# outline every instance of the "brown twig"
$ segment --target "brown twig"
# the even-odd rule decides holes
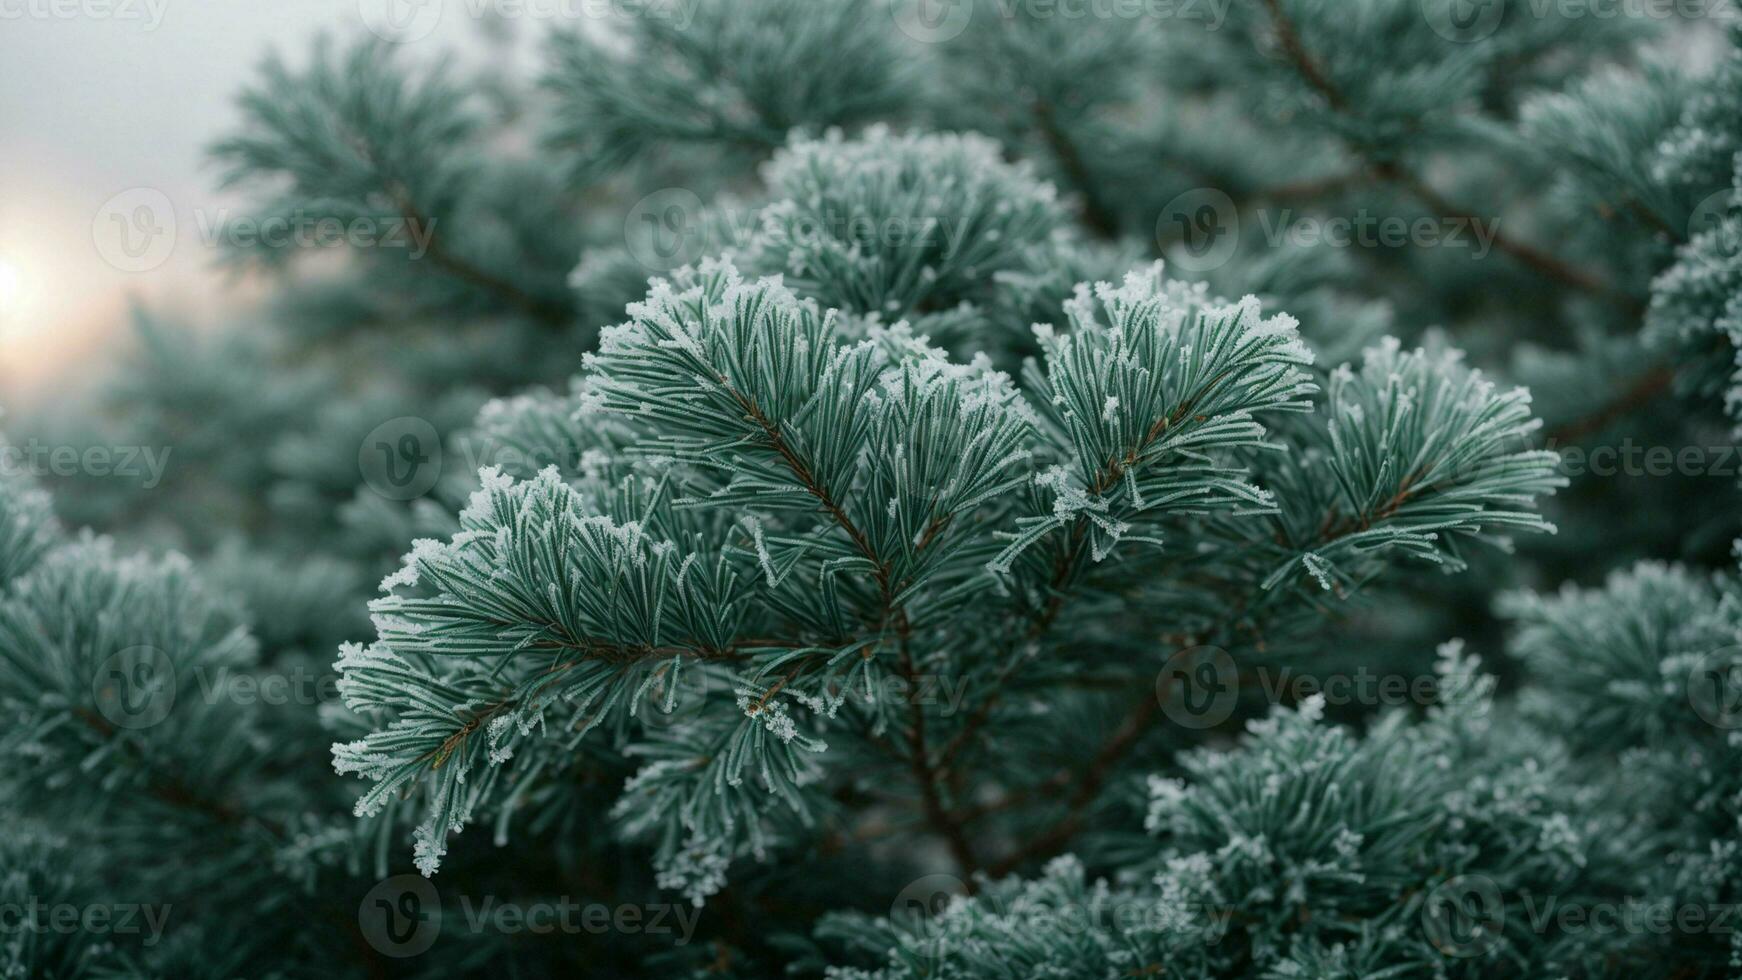
[[[1259,200],[1286,200],[1319,197],[1363,185],[1370,176],[1363,170],[1355,170],[1322,177],[1299,180],[1262,189],[1254,193],[1253,197]]]
[[[1491,245],[1542,277],[1585,292],[1616,298],[1635,313],[1641,308],[1638,299],[1618,292],[1608,284],[1536,247],[1500,234],[1496,225]],[[1313,57],[1278,0],[1264,0],[1283,52],[1295,70],[1308,85],[1322,96],[1333,111],[1346,114],[1351,110],[1346,96]],[[1392,160],[1374,161],[1364,147],[1345,138],[1345,144],[1359,157],[1367,162],[1376,176],[1406,190],[1443,221],[1468,223],[1476,220],[1467,210],[1457,207],[1416,174]]]
[[[1278,41],[1287,57],[1304,80],[1324,97],[1331,108],[1340,112],[1347,111],[1347,103],[1341,91],[1320,68],[1300,37],[1292,21],[1281,8],[1280,0],[1264,0],[1277,34]]]
[[[1080,826],[1088,809],[1125,754],[1135,746],[1159,713],[1162,698],[1155,692],[1148,692],[1131,709],[1121,724],[1103,745],[1082,775],[1068,801],[1065,814],[1049,828],[992,865],[989,873],[994,877],[1005,876],[1030,858],[1047,854],[1066,843]]]
[[[1615,398],[1591,414],[1562,424],[1549,433],[1549,441],[1556,444],[1573,443],[1601,431],[1616,420],[1632,413],[1652,401],[1670,387],[1675,373],[1667,367],[1658,366],[1641,375]]]
[[[815,476],[806,461],[790,445],[779,429],[751,399],[735,390],[729,379],[721,375],[718,379],[750,419],[761,429],[769,444],[791,472],[872,565],[881,598],[883,616],[894,625],[898,646],[898,668],[913,690],[918,690],[918,674],[911,655],[911,625],[905,611],[894,602],[900,588],[892,579],[888,563],[882,560],[867,537]],[[945,841],[962,871],[970,875],[978,869],[978,863],[960,824],[945,805],[940,788],[940,770],[930,760],[924,707],[915,698],[908,698],[907,756],[920,791],[927,822]],[[941,534],[949,520],[933,520],[918,547],[923,548]],[[797,667],[776,686],[776,690],[797,675]],[[758,705],[758,709],[773,695],[773,690]]]
[[[424,253],[436,266],[455,278],[495,294],[518,310],[553,326],[565,326],[572,317],[572,310],[532,295],[511,282],[472,264],[449,252],[438,235],[434,220],[427,217],[417,205],[403,179],[393,174],[383,174],[382,188],[401,218],[406,221],[413,235],[420,229],[427,234]],[[367,165],[378,169],[383,166],[373,143],[359,132],[340,134]]]
[[[1204,388],[1188,397],[1172,412],[1155,421],[1132,449],[1106,462],[1089,486],[1090,495],[1099,495],[1116,486],[1130,467],[1135,466],[1146,449],[1170,429],[1188,417],[1205,393],[1221,383],[1228,374],[1225,370],[1205,384]],[[1064,547],[1056,558],[1052,575],[1048,582],[1046,601],[1026,635],[1025,643],[1036,642],[1049,631],[1063,609],[1066,592],[1080,565],[1080,555],[1087,538],[1087,524],[1079,520],[1072,527]],[[1001,699],[1008,681],[1024,658],[1017,658],[1000,674],[989,693],[947,745],[939,759],[947,771],[953,768],[957,755],[985,725]]]
[[[448,251],[442,238],[438,236],[432,220],[426,218],[408,198],[396,196],[395,201],[404,220],[414,228],[424,230],[427,236],[424,254],[434,265],[453,277],[495,295],[520,312],[545,323],[559,326],[567,324],[572,317],[572,310],[527,292],[516,284],[469,262]]]
[[[1497,221],[1492,234],[1492,246],[1543,277],[1581,291],[1616,298],[1635,313],[1644,309],[1637,298],[1616,292],[1612,286],[1536,247],[1500,234]],[[1392,160],[1374,165],[1375,174],[1407,191],[1444,222],[1474,223],[1479,219],[1449,201],[1419,177]]]
[[[1031,110],[1042,136],[1064,172],[1079,192],[1083,201],[1085,224],[1100,237],[1110,240],[1119,236],[1119,224],[1117,218],[1100,199],[1096,190],[1097,184],[1079,150],[1059,124],[1050,103],[1044,99],[1036,99],[1031,104]]]
[[[175,808],[203,815],[218,823],[231,826],[259,825],[275,837],[285,839],[289,835],[284,826],[272,818],[262,817],[245,811],[231,803],[200,795],[178,779],[164,777],[161,773],[153,773],[145,791],[152,797]],[[105,719],[87,709],[80,707],[73,710],[74,715],[89,728],[106,738],[113,738],[117,733],[116,728]],[[130,755],[149,770],[151,762],[130,742],[124,747]]]
[[[770,447],[798,480],[803,489],[818,501],[821,508],[848,536],[855,547],[871,562],[881,590],[888,596],[888,567],[879,557],[867,537],[848,516],[843,508],[818,481],[806,461],[793,450],[779,429],[751,398],[737,391],[725,375],[717,375],[718,381],[762,432]]]
[[[960,823],[944,804],[939,788],[941,782],[937,768],[931,764],[927,743],[925,710],[917,698],[908,697],[909,727],[909,754],[914,776],[919,785],[928,822],[944,839],[961,870],[970,876],[980,868]],[[899,669],[914,691],[918,677],[912,659],[906,630],[902,629],[899,642]]]

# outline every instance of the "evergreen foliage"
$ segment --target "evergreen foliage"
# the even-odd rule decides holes
[[[0,904],[164,911],[161,931],[0,927],[0,974],[57,978],[552,975],[916,977],[1681,977],[1742,975],[1742,730],[1732,701],[1742,662],[1736,473],[1719,470],[1741,403],[1742,29],[1722,24],[1435,0],[1240,0],[1146,11],[980,0],[924,10],[897,0],[692,0],[553,31],[530,80],[382,41],[320,40],[306,59],[270,55],[212,156],[251,220],[407,228],[412,247],[294,248],[228,234],[223,259],[276,288],[237,323],[206,331],[138,310],[133,349],[102,386],[24,424],[56,444],[174,448],[161,486],[81,476],[48,487],[0,462],[0,811]],[[605,907],[609,927],[532,929],[529,911]],[[1313,235],[1376,221],[1409,230],[1399,241]],[[313,685],[283,701],[257,695],[296,677]]]

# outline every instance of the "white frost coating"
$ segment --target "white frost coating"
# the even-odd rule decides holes
[[[400,569],[383,578],[378,589],[384,593],[391,593],[395,587],[403,586],[408,588],[415,587],[419,580],[418,565],[438,559],[448,546],[439,541],[425,538],[413,540],[411,551],[403,558],[404,564]]]
[[[777,575],[765,540],[761,521],[754,516],[746,515],[743,520],[746,528],[752,536],[759,564],[764,573],[767,584],[772,588],[778,585]]]
[[[1144,825],[1146,831],[1153,834],[1165,830],[1173,812],[1186,797],[1188,792],[1186,785],[1182,780],[1152,775],[1148,777],[1149,803]]]
[[[731,860],[721,844],[696,835],[689,838],[683,847],[666,859],[656,862],[656,884],[661,888],[678,891],[688,897],[695,906],[702,907],[707,897],[719,892],[726,885],[726,874]]]

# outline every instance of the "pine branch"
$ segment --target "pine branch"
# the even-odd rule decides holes
[[[1630,312],[1637,313],[1644,309],[1638,299],[1619,292],[1612,286],[1536,247],[1501,234],[1494,230],[1492,245],[1542,277],[1586,293],[1608,296],[1621,302]],[[1320,66],[1306,46],[1279,0],[1264,0],[1282,48],[1290,63],[1305,82],[1325,99],[1330,108],[1345,115],[1352,114],[1351,106],[1342,91]],[[1424,180],[1395,160],[1376,160],[1364,146],[1345,138],[1344,144],[1368,165],[1374,175],[1403,188],[1419,200],[1442,221],[1464,223],[1473,220],[1469,211],[1454,205]]]
[[[910,696],[907,700],[909,719],[909,753],[914,776],[920,787],[927,820],[935,831],[942,835],[958,865],[965,875],[970,877],[980,868],[959,820],[945,808],[940,791],[940,774],[930,761],[927,741],[925,709],[916,698]],[[912,659],[904,620],[901,625],[899,669],[910,685],[910,690],[918,691],[918,676]]]
[[[263,828],[280,840],[288,839],[286,828],[274,819],[251,814],[228,802],[209,798],[193,790],[180,780],[155,774],[147,781],[146,792],[154,798],[175,808],[201,815],[223,825],[238,827],[252,824]],[[77,707],[72,712],[83,724],[106,739],[116,739],[120,733],[108,720],[83,707]],[[132,741],[122,741],[123,751],[143,769],[151,771],[150,761]]]
[[[905,610],[894,604],[895,587],[890,578],[888,562],[876,553],[864,532],[857,527],[840,504],[818,482],[808,466],[783,437],[778,427],[748,398],[731,387],[730,379],[722,374],[716,379],[761,429],[771,446],[800,482],[872,565],[882,601],[882,618],[894,617],[899,645],[899,669],[914,691],[920,689],[910,650],[910,628]],[[940,775],[930,762],[924,705],[909,697],[908,753],[915,781],[919,784],[926,816],[931,827],[945,839],[963,872],[970,875],[979,867],[961,827],[944,805],[939,791]],[[942,528],[935,520],[915,546],[915,553],[923,550]],[[783,680],[764,694],[757,708],[763,707],[784,684]]]
[[[1284,52],[1299,74],[1312,88],[1320,93],[1334,110],[1346,113],[1348,106],[1342,92],[1321,69],[1306,47],[1292,21],[1281,7],[1281,0],[1263,0]]]
[[[573,318],[573,310],[533,295],[515,284],[453,254],[446,246],[445,238],[406,195],[403,186],[395,183],[388,191],[398,211],[410,227],[424,229],[427,236],[424,255],[435,265],[455,278],[493,294],[510,306],[548,326],[561,327],[569,325]]]
[[[770,447],[807,492],[817,500],[821,508],[846,534],[855,547],[872,565],[879,589],[886,603],[884,614],[888,615],[887,603],[892,596],[887,562],[876,553],[868,538],[849,517],[843,508],[817,480],[810,467],[790,446],[778,428],[752,400],[734,388],[729,377],[719,373],[715,379],[762,432]]]
[[[1564,423],[1549,432],[1548,439],[1552,444],[1563,445],[1576,442],[1602,431],[1615,422],[1655,402],[1657,398],[1669,390],[1674,380],[1675,372],[1666,366],[1657,366],[1639,376],[1615,397],[1591,414]]]
[[[1635,315],[1645,308],[1639,299],[1620,292],[1612,285],[1538,248],[1500,233],[1497,228],[1493,233],[1492,245],[1542,277],[1587,293],[1610,296]],[[1439,220],[1449,223],[1470,223],[1476,220],[1469,212],[1454,205],[1418,176],[1394,161],[1374,163],[1374,172],[1378,176],[1405,189],[1423,203]]]
[[[1075,143],[1061,127],[1050,102],[1041,97],[1031,102],[1031,111],[1045,142],[1082,199],[1084,206],[1084,220],[1089,229],[1102,239],[1111,240],[1119,236],[1119,221],[1101,199],[1099,191],[1100,182],[1095,179]]]
[[[1261,200],[1290,200],[1315,198],[1365,186],[1369,175],[1360,169],[1323,177],[1306,179],[1275,185],[1257,192],[1252,196]]]
[[[1163,692],[1147,692],[1128,712],[1121,723],[1090,761],[1067,801],[1065,813],[1046,830],[1030,838],[1015,850],[993,864],[989,872],[994,878],[1007,875],[1031,859],[1051,854],[1068,843],[1080,827],[1090,806],[1097,800],[1103,787],[1125,756],[1149,730],[1159,714]]]

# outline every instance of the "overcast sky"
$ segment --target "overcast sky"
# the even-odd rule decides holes
[[[203,149],[235,120],[232,100],[267,50],[275,45],[300,64],[310,39],[321,30],[351,38],[375,27],[432,56],[443,48],[479,53],[478,10],[518,11],[520,21],[560,17],[560,4],[542,8],[476,0],[0,0],[0,302],[0,406],[42,396],[64,373],[100,365],[125,321],[128,295],[211,322],[239,292],[216,273],[199,225],[217,209],[237,202],[217,196]],[[510,21],[522,48],[543,35],[548,23],[521,24]]]

